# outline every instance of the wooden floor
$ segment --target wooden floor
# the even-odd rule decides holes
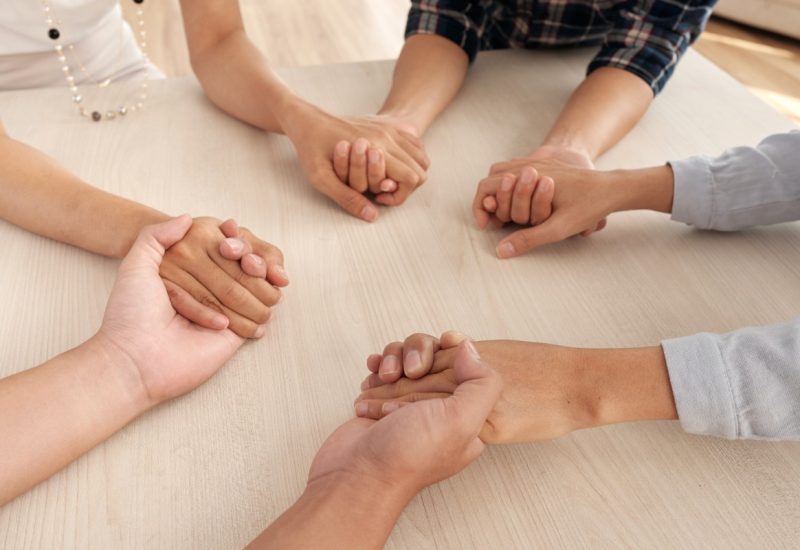
[[[281,0],[240,0],[246,27],[253,40],[264,50],[274,66],[286,67],[364,61],[396,57],[402,45],[405,16],[410,4],[409,0],[305,0],[301,2],[288,2]],[[696,45],[698,51],[728,72],[766,102],[800,124],[800,42],[714,18]],[[147,5],[149,44],[152,59],[169,75],[182,75],[190,73],[177,0],[163,0]]]

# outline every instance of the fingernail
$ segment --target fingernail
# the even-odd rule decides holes
[[[225,241],[231,249],[233,253],[237,254],[243,251],[244,247],[244,243],[236,238],[226,238]]]
[[[501,189],[505,192],[506,192],[510,191],[513,186],[513,179],[509,176],[505,176],[502,181],[501,184]]]
[[[399,370],[399,366],[396,357],[392,355],[390,355],[383,358],[382,362],[379,368],[379,372],[386,374],[396,374]]]
[[[388,414],[400,408],[400,405],[396,402],[391,401],[384,403],[382,406],[382,413],[384,414]]]
[[[255,254],[248,254],[248,255],[253,262],[260,266],[264,264],[264,260],[259,256]]]
[[[264,336],[267,329],[263,326],[259,326],[254,333],[254,338],[260,338]]]
[[[413,373],[418,371],[421,367],[421,356],[417,350],[411,350],[406,356],[404,361],[404,365],[406,372]]]
[[[288,276],[285,270],[282,266],[278,265],[273,265],[273,270],[276,274],[284,279],[288,280]]]
[[[515,248],[513,244],[509,242],[505,242],[507,243],[502,243],[497,247],[496,251],[497,255],[501,258],[505,258],[512,257],[515,253]]]
[[[385,180],[381,182],[380,187],[381,191],[385,192],[389,192],[394,190],[395,186],[393,182],[390,180]]]
[[[368,404],[364,402],[360,402],[355,405],[355,410],[356,416],[362,417],[367,415],[368,411]]]
[[[376,219],[378,214],[376,209],[372,206],[365,206],[361,212],[361,218],[368,222],[372,222]]]
[[[367,150],[368,144],[364,141],[357,141],[355,144],[355,150],[356,154],[361,155],[365,154]]]
[[[481,357],[480,356],[474,344],[471,340],[467,340],[465,344],[465,347],[467,350],[474,358],[478,359]]]
[[[369,150],[368,157],[369,164],[370,163],[375,164],[379,162],[380,160],[380,154],[378,150]]]
[[[339,156],[340,157],[344,157],[348,155],[348,143],[346,142],[340,142],[336,145],[335,150],[335,155]]]

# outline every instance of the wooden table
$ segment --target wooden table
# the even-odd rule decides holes
[[[539,142],[583,72],[591,51],[553,53],[505,52],[481,54],[460,97],[425,138],[433,163],[429,182],[403,207],[385,211],[374,226],[349,218],[305,183],[288,140],[251,129],[214,109],[192,79],[154,83],[148,109],[123,122],[92,124],[72,116],[65,89],[0,94],[0,113],[10,134],[46,151],[98,186],[170,212],[232,216],[285,251],[292,283],[263,340],[247,345],[212,381],[186,397],[156,409],[33,490],[0,509],[0,548],[190,549],[240,548],[290,504],[303,489],[308,465],[325,436],[351,415],[367,355],[412,332],[457,328],[479,339],[505,337],[583,346],[637,346],[700,331],[722,331],[785,320],[800,313],[800,224],[788,224],[731,235],[698,232],[651,212],[615,215],[608,230],[589,239],[574,239],[513,261],[496,260],[493,249],[501,233],[477,231],[469,210],[475,186],[492,162],[528,152]],[[732,442],[686,435],[675,422],[626,425],[581,432],[551,442],[491,448],[462,475],[424,491],[406,510],[388,543],[388,548],[721,548],[794,547],[800,537],[800,444]],[[0,224],[5,259],[0,266],[0,376],[29,368],[90,336],[98,327],[118,263]],[[756,141],[792,125],[698,55],[690,51],[670,85],[638,128],[601,161],[601,167],[640,166]],[[389,84],[392,62],[291,69],[282,74],[305,97],[339,113],[363,113],[377,108]]]

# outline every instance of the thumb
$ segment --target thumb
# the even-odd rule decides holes
[[[187,214],[180,216],[159,224],[146,226],[141,230],[134,244],[121,264],[120,269],[133,269],[143,267],[151,267],[157,271],[166,250],[185,236],[192,224],[192,217]]]
[[[543,245],[561,241],[568,237],[564,232],[561,225],[558,221],[551,219],[540,225],[516,231],[501,241],[496,248],[496,253],[499,258],[503,259],[518,256]]]
[[[367,198],[347,185],[343,184],[332,172],[326,173],[322,176],[322,181],[317,182],[320,190],[351,215],[368,222],[372,222],[376,220],[378,216],[378,209]]]
[[[479,433],[486,419],[494,407],[500,396],[503,385],[499,374],[490,367],[482,360],[473,343],[469,340],[465,340],[460,345],[454,360],[454,371],[456,380],[459,384],[454,393],[448,400],[452,400],[453,406],[457,409],[456,420],[463,431],[474,436]]]

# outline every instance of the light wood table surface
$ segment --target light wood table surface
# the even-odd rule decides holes
[[[0,114],[10,134],[46,151],[93,184],[175,214],[231,216],[284,250],[292,282],[263,340],[246,345],[216,377],[192,394],[154,410],[47,481],[0,510],[0,548],[223,549],[241,547],[293,502],[302,490],[310,461],[326,436],[351,415],[368,354],[411,333],[458,329],[478,338],[515,338],[581,346],[647,346],[668,337],[782,321],[800,313],[800,223],[788,224],[736,234],[698,232],[652,212],[613,215],[607,230],[588,239],[573,239],[510,262],[495,259],[494,248],[502,233],[476,230],[469,210],[475,186],[493,162],[528,152],[539,142],[583,73],[591,51],[552,52],[496,52],[481,55],[457,101],[425,137],[433,163],[428,183],[400,208],[385,211],[373,226],[348,217],[306,184],[287,138],[255,131],[215,110],[191,79],[154,82],[148,108],[121,122],[93,124],[73,116],[65,89],[0,94]],[[551,442],[491,448],[461,475],[424,491],[407,507],[387,548],[790,548],[800,540],[800,444],[727,441],[685,435],[676,422],[625,425],[581,432]],[[0,265],[0,377],[28,368],[88,338],[98,327],[118,263],[0,224],[4,260]],[[766,134],[791,129],[790,123],[692,51],[644,121],[600,163],[601,167],[635,167],[757,141]],[[285,70],[284,78],[305,97],[339,113],[364,113],[376,109],[389,86],[391,61]]]

